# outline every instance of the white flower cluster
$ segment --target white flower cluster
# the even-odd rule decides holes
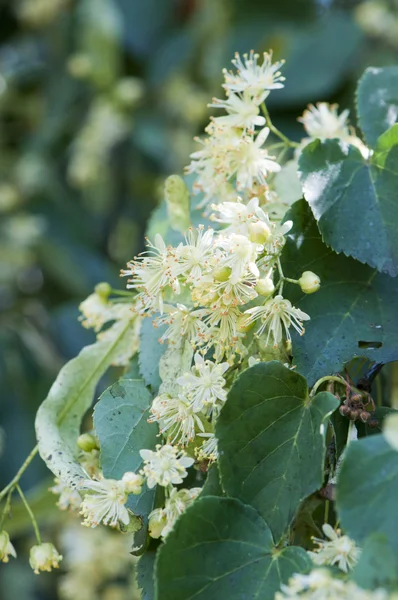
[[[297,599],[310,600],[388,600],[389,596],[387,592],[381,589],[374,591],[365,590],[359,587],[352,581],[346,581],[333,577],[332,573],[326,569],[315,569],[307,575],[295,573],[287,585],[281,585],[282,593],[277,592],[275,596],[275,600]]]
[[[209,106],[224,109],[228,115],[213,117],[206,128],[207,138],[197,140],[203,148],[191,154],[192,161],[187,168],[187,172],[196,174],[194,190],[203,194],[205,203],[213,201],[235,201],[235,193],[234,184],[239,192],[245,193],[247,197],[254,196],[267,190],[266,178],[269,172],[278,172],[281,168],[264,146],[270,131],[266,125],[266,118],[260,114],[260,107],[271,91],[283,87],[283,78],[279,70],[283,62],[272,63],[272,54],[263,53],[263,64],[259,64],[259,55],[252,52],[242,58],[238,54],[232,62],[236,71],[231,73],[224,69],[224,87],[227,96],[224,100],[214,99]],[[256,126],[263,128],[256,132]]]

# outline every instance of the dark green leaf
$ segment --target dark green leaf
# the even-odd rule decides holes
[[[227,493],[255,507],[269,525],[276,541],[280,539],[296,513],[299,502],[320,487],[323,481],[323,466],[325,451],[323,421],[339,405],[337,400],[331,393],[323,392],[310,399],[305,379],[276,361],[267,363],[260,363],[245,371],[234,383],[216,426],[216,436],[219,441],[219,465],[222,484]]]
[[[154,566],[157,548],[155,547],[147,550],[140,558],[137,564],[136,576],[138,585],[142,592],[141,600],[154,600],[155,596],[154,583]]]
[[[208,496],[223,496],[225,495],[221,485],[218,465],[219,464],[215,463],[210,466],[205,483],[201,492],[201,497]]]
[[[342,527],[360,546],[370,534],[377,533],[385,536],[386,540],[396,553],[398,549],[398,526],[397,511],[398,481],[398,452],[392,449],[385,439],[383,435],[375,435],[364,438],[352,443],[348,446],[338,479],[337,492],[337,508]]]
[[[381,588],[393,589],[398,587],[398,558],[388,543],[385,536],[377,534],[371,534],[365,541],[359,561],[353,572],[353,579],[359,586],[365,589],[374,589]]]
[[[357,90],[357,109],[359,124],[369,145],[373,148],[379,136],[396,123],[398,115],[398,66],[389,66],[391,67],[379,68],[369,67],[365,72],[359,82]]]
[[[331,417],[331,423],[333,428],[335,440],[335,446],[336,460],[340,457],[346,446],[348,435],[349,426],[350,420],[346,417],[341,415],[339,411],[335,411]]]
[[[342,252],[393,276],[398,274],[398,203],[396,199],[396,191],[398,187],[398,124],[379,137],[373,156],[369,160],[365,160],[357,148],[337,140],[314,141],[303,150],[299,160],[299,175],[303,185],[304,195],[310,205],[325,243],[332,247],[336,252]]]
[[[292,302],[310,315],[311,319],[307,324],[304,336],[293,335],[293,360],[298,370],[311,383],[320,377],[341,370],[344,364],[356,356],[363,356],[377,362],[390,362],[398,359],[398,328],[395,299],[398,295],[398,281],[342,255],[338,255],[323,243],[310,209],[304,201],[298,201],[286,216],[294,222],[282,255],[283,268],[289,277],[299,278],[303,271],[310,270],[320,276],[322,284],[319,291],[311,295],[304,295],[298,286],[290,285],[285,287],[284,293]]]
[[[155,565],[156,580],[155,587],[157,600],[218,600],[225,598],[232,600],[253,600],[257,598],[264,600],[273,600],[275,594],[294,572],[304,572],[310,569],[311,563],[305,551],[296,547],[289,547],[282,550],[275,550],[270,529],[254,509],[235,499],[208,496],[199,499],[183,514],[159,551]]]
[[[378,423],[375,427],[371,427],[368,423],[363,423],[357,420],[355,424],[357,429],[359,438],[364,437],[370,435],[381,433],[382,429],[383,421],[387,415],[393,413],[397,413],[398,411],[390,407],[381,406],[377,406],[375,410],[371,417],[377,419]]]

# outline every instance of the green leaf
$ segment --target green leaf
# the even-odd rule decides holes
[[[269,527],[252,507],[245,505],[236,499],[207,496],[194,502],[179,519],[167,538],[165,544],[160,547],[155,564],[155,587],[157,600],[219,600],[224,597],[233,600],[252,599],[273,600],[275,594],[294,572],[304,572],[310,569],[311,563],[305,551],[300,548],[290,547],[278,551],[275,547]]]
[[[293,363],[311,384],[320,377],[342,370],[345,363],[357,356],[363,356],[377,362],[390,362],[398,359],[398,323],[396,317],[396,299],[398,295],[398,280],[382,274],[350,258],[335,253],[323,243],[310,209],[304,201],[298,201],[285,217],[293,221],[294,225],[288,236],[282,255],[283,271],[296,280],[303,271],[311,270],[321,277],[321,289],[313,295],[304,295],[297,285],[285,285],[284,294],[294,304],[309,314],[311,318],[306,325],[306,333],[302,336],[292,333],[293,349]]]
[[[348,446],[338,479],[336,494],[338,514],[343,528],[359,545],[363,544],[368,536],[374,533],[383,535],[396,553],[398,550],[398,525],[396,501],[398,494],[398,453],[388,444],[383,435],[374,435],[353,442]]]
[[[398,203],[396,199],[396,191],[398,187],[398,124],[379,137],[373,156],[367,161],[357,148],[337,140],[314,141],[303,150],[299,160],[299,174],[303,186],[304,196],[310,205],[325,243],[334,249],[393,276],[398,274]]]
[[[222,485],[228,494],[241,499],[256,508],[272,530],[275,540],[279,540],[291,522],[301,501],[321,486],[323,481],[323,466],[325,453],[324,420],[339,405],[337,400],[331,393],[323,392],[310,399],[305,379],[276,361],[260,363],[242,373],[233,385],[216,425],[216,435],[220,454],[219,463]]]
[[[352,574],[353,579],[361,588],[368,589],[386,588],[390,590],[397,589],[398,585],[398,560],[397,556],[392,550],[390,546],[387,542],[385,536],[377,534],[372,534],[365,540],[360,557],[359,561]]]
[[[221,483],[218,465],[219,464],[215,463],[210,466],[208,471],[206,480],[203,486],[201,493],[201,497],[208,496],[225,496]]]
[[[94,426],[100,442],[101,452],[101,465],[105,477],[109,478],[120,479],[126,471],[137,471],[142,463],[139,450],[144,448],[151,449],[156,445],[158,432],[156,424],[148,424],[149,411],[152,401],[152,396],[142,380],[122,379],[107,389],[101,396],[94,409]]]
[[[148,549],[138,560],[136,571],[136,575],[138,587],[142,590],[141,600],[154,600],[155,596],[154,583],[154,567],[157,547]]]
[[[161,379],[159,373],[159,361],[167,348],[167,344],[161,344],[159,340],[167,326],[156,328],[153,324],[151,318],[147,318],[142,321],[140,336],[139,371],[145,382],[151,389],[153,393],[157,393],[161,383]]]
[[[363,423],[360,421],[356,421],[355,423],[359,438],[367,436],[381,433],[384,419],[386,418],[386,416],[392,413],[398,413],[396,409],[390,407],[382,406],[377,406],[372,414],[372,418],[374,417],[378,422],[377,426],[372,427],[367,423]]]
[[[78,450],[76,441],[80,433],[80,427],[83,416],[91,405],[97,384],[99,380],[118,355],[130,344],[134,329],[134,325],[129,321],[119,321],[113,325],[114,336],[97,342],[84,348],[77,357],[66,364],[62,369],[37,413],[35,425],[40,455],[48,467],[55,475],[74,488],[82,479],[87,477],[77,460]]]
[[[358,121],[367,142],[373,148],[379,136],[397,122],[398,112],[398,66],[388,66],[390,67],[378,68],[369,67],[365,72],[358,84],[356,96],[357,104]]]

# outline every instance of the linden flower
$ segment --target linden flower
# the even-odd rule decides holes
[[[239,95],[231,92],[226,100],[222,100],[215,98],[213,99],[213,103],[208,105],[210,107],[223,108],[227,111],[228,115],[217,117],[213,120],[219,124],[251,130],[256,126],[264,126],[266,122],[265,118],[259,115],[259,110],[258,103],[255,102],[251,96],[247,94]]]
[[[223,374],[228,370],[229,366],[227,362],[216,364],[209,360],[204,360],[200,354],[196,353],[194,357],[194,365],[191,370],[191,373],[186,373],[177,379],[177,383],[185,388],[192,407],[195,412],[199,412],[207,405],[215,406],[218,401],[225,402],[227,397],[227,393],[224,387],[226,383]]]
[[[306,131],[311,138],[318,138],[322,139],[337,138],[344,139],[349,137],[350,133],[347,122],[349,110],[345,110],[338,116],[338,105],[324,102],[320,102],[315,106],[310,104],[301,117],[297,119],[303,124]]]
[[[252,136],[243,136],[239,145],[231,155],[232,169],[236,177],[237,190],[252,189],[255,183],[259,183],[266,186],[266,177],[269,172],[280,172],[281,166],[275,161],[273,157],[268,155],[268,151],[262,147],[268,137],[270,131],[268,127],[264,127],[255,138]]]
[[[204,427],[201,418],[196,414],[189,400],[180,394],[175,398],[171,398],[166,394],[162,394],[154,399],[151,409],[152,417],[147,421],[152,422],[159,422],[159,429],[162,434],[167,434],[168,441],[173,444],[178,444],[185,446],[195,438],[196,430],[204,432]]]
[[[142,304],[142,311],[153,309],[163,311],[163,299],[162,292],[167,286],[171,286],[176,293],[179,293],[178,273],[178,264],[176,260],[172,249],[167,247],[163,239],[160,234],[156,234],[154,243],[147,239],[148,250],[144,252],[137,258],[127,264],[127,269],[121,271],[121,276],[127,276],[132,275],[127,284],[126,288],[135,288],[142,292],[138,296]]]
[[[248,235],[248,230],[249,224],[253,219],[259,204],[258,198],[253,198],[246,204],[243,203],[239,197],[236,202],[225,202],[218,204],[214,204],[210,207],[217,213],[211,215],[211,219],[216,222],[228,225],[227,227],[223,228],[223,235],[228,235],[231,233],[238,233],[244,235]]]
[[[46,571],[50,572],[53,568],[59,568],[59,563],[63,557],[58,552],[52,543],[43,543],[33,546],[30,550],[30,556],[29,560],[31,568],[33,569],[35,574],[39,574],[40,571]]]
[[[101,523],[114,527],[118,526],[119,521],[126,525],[131,521],[126,506],[128,495],[126,488],[126,482],[103,478],[99,481],[87,480],[83,482],[82,487],[89,490],[94,493],[87,493],[81,505],[80,514],[84,516],[83,524],[89,527],[95,527]]]
[[[389,595],[386,591],[381,589],[375,590],[365,590],[360,588],[352,581],[346,581],[339,579],[333,577],[332,573],[325,569],[315,569],[307,575],[296,573],[289,580],[288,585],[281,585],[282,593],[277,592],[275,596],[275,600],[297,599],[310,600],[388,600]]]
[[[186,468],[191,467],[195,460],[186,456],[177,448],[170,445],[156,445],[156,452],[145,449],[140,450],[140,454],[145,463],[142,471],[147,479],[147,484],[149,488],[153,488],[157,484],[166,487],[172,484],[180,484],[187,475]]]
[[[167,340],[173,343],[180,343],[182,337],[185,337],[194,346],[201,343],[207,339],[208,333],[208,327],[201,319],[201,313],[197,310],[190,310],[184,305],[177,303],[176,307],[172,306],[165,306],[165,314],[155,320],[158,326],[163,325],[168,325],[167,329],[161,337],[159,341],[162,343]]]
[[[82,499],[79,493],[76,489],[71,488],[66,484],[59,479],[55,478],[55,485],[48,490],[59,496],[58,500],[56,504],[62,510],[66,510],[77,511],[80,507]]]
[[[284,64],[284,60],[272,64],[272,53],[263,53],[263,61],[262,65],[258,64],[258,60],[260,55],[251,51],[250,54],[244,54],[242,59],[237,52],[232,62],[237,70],[236,74],[229,72],[225,69],[223,71],[225,82],[222,87],[230,92],[249,92],[256,100],[260,105],[268,95],[270,90],[283,88],[283,82],[285,78],[281,76],[279,69]]]
[[[197,497],[201,491],[201,488],[184,489],[178,490],[174,487],[170,493],[169,497],[166,501],[164,509],[156,509],[150,513],[148,525],[150,536],[156,539],[161,537],[164,539],[172,529],[177,519]]]
[[[244,314],[250,316],[245,323],[248,325],[260,318],[261,324],[256,334],[261,335],[266,328],[268,331],[266,343],[268,344],[271,334],[275,345],[279,344],[282,340],[283,330],[288,341],[292,341],[289,329],[292,325],[301,336],[304,332],[302,321],[310,319],[309,315],[299,309],[292,306],[289,300],[285,299],[280,295],[278,295],[267,301],[263,306],[259,306],[246,310]]]
[[[339,530],[335,531],[329,524],[325,524],[321,527],[325,535],[330,541],[317,538],[312,539],[318,544],[319,548],[312,552],[308,552],[313,561],[316,565],[333,565],[337,563],[339,568],[346,573],[353,568],[358,561],[361,550],[356,546],[355,542],[345,535],[342,536]]]
[[[188,281],[198,280],[201,276],[203,271],[209,264],[214,255],[213,248],[213,241],[214,229],[209,229],[204,232],[204,228],[202,224],[196,229],[190,229],[185,237],[186,244],[180,244],[176,249],[176,257],[181,268],[181,274],[187,274]]]
[[[9,534],[4,530],[0,531],[0,560],[6,564],[9,560],[10,555],[16,558],[16,553],[15,549],[11,543],[9,538]]]
[[[231,268],[231,272],[229,280],[231,284],[239,281],[247,268],[254,276],[259,277],[259,271],[256,265],[256,261],[260,247],[260,246],[251,242],[246,236],[239,234],[232,234],[227,237],[220,238],[219,242],[219,246],[225,250],[227,253],[221,264]]]

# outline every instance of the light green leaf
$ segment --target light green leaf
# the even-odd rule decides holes
[[[379,136],[391,127],[397,122],[398,112],[398,66],[388,66],[390,67],[378,68],[369,67],[365,72],[358,84],[356,96],[358,118],[359,124],[365,136],[367,143],[373,148]]]
[[[338,514],[343,528],[359,545],[363,544],[368,536],[375,533],[385,536],[386,541],[392,548],[394,552],[398,552],[398,529],[397,508],[398,486],[398,452],[390,447],[383,435],[373,435],[351,443],[347,448],[344,460],[340,471],[336,493]]]
[[[293,363],[311,384],[318,378],[341,370],[345,364],[354,357],[363,356],[377,362],[390,362],[398,359],[398,322],[396,316],[396,299],[398,295],[398,280],[376,271],[350,258],[335,253],[323,243],[310,209],[303,200],[295,204],[285,217],[293,221],[294,225],[288,236],[282,255],[283,270],[291,277],[298,279],[303,271],[311,270],[321,277],[321,289],[313,295],[305,295],[297,285],[285,285],[284,294],[294,304],[310,315],[311,320],[307,322],[305,334],[300,336],[292,332],[293,352]]]
[[[35,425],[40,455],[50,470],[69,485],[75,487],[82,479],[87,477],[77,460],[78,449],[76,441],[80,433],[80,427],[83,416],[91,405],[98,381],[112,363],[125,349],[131,342],[131,338],[134,334],[134,325],[129,321],[119,321],[113,325],[114,335],[84,348],[77,357],[68,362],[62,369],[37,413]]]
[[[192,362],[193,352],[192,346],[189,343],[184,337],[179,342],[173,345],[169,345],[159,361],[159,372],[162,383],[159,389],[159,393],[167,393],[171,395],[179,392],[179,387],[176,382],[177,378],[190,370]]]
[[[334,249],[393,276],[398,274],[398,203],[396,199],[396,191],[398,187],[398,125],[395,125],[378,139],[373,156],[365,160],[357,148],[337,140],[316,140],[304,148],[299,160],[299,171],[305,198],[310,205],[325,243]]]
[[[149,411],[152,401],[152,396],[142,380],[122,379],[107,389],[101,396],[94,409],[94,426],[100,442],[101,454],[101,464],[105,478],[120,479],[126,471],[137,471],[141,465],[142,461],[139,452],[142,448],[151,449],[156,446],[158,429],[155,423],[148,423]]]
[[[268,524],[277,543],[290,524],[302,500],[321,486],[323,481],[323,466],[325,453],[324,420],[339,405],[337,400],[331,393],[323,392],[310,399],[305,379],[276,361],[267,363],[260,363],[242,373],[233,385],[216,425],[216,436],[219,441],[219,466],[223,488],[231,496],[236,497],[256,508]]]
[[[159,361],[167,348],[167,344],[160,344],[159,339],[167,328],[164,326],[157,328],[153,325],[151,318],[145,318],[142,323],[140,333],[139,371],[145,382],[151,389],[153,393],[157,393],[161,382],[159,371]]]
[[[155,565],[155,599],[160,600],[216,600],[227,598],[231,600],[253,599],[273,600],[275,594],[294,572],[304,572],[310,569],[311,562],[304,550],[296,547],[289,547],[282,550],[276,550],[269,527],[252,507],[245,505],[236,499],[207,496],[194,502],[179,519],[163,545],[159,548]]]

